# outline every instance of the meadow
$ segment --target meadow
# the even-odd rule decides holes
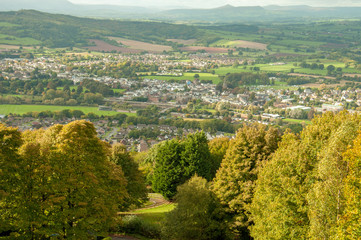
[[[0,44],[18,45],[24,45],[26,46],[37,45],[41,44],[41,42],[35,39],[28,37],[22,38],[8,35],[2,34],[0,34]]]
[[[291,123],[297,123],[306,124],[308,125],[313,123],[309,120],[299,119],[293,119],[285,118],[287,119],[283,119],[283,121]]]

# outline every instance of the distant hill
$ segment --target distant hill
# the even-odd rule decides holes
[[[268,14],[264,8],[258,6],[250,7],[234,7],[230,5],[227,5],[222,7],[210,9],[178,9],[163,11],[159,14],[158,13],[158,18],[163,19],[184,20],[186,19],[196,21],[202,21],[207,22],[205,21],[218,22],[230,22],[242,20],[256,20],[261,16]]]
[[[74,4],[66,0],[1,0],[1,5],[0,9],[3,11],[15,11],[27,9],[43,11],[51,13],[55,13],[70,14],[76,16],[103,17],[101,18],[119,18],[117,19],[126,18],[139,18],[145,14],[152,14],[158,10],[148,8],[140,7],[127,6],[109,5],[92,5]]]
[[[171,20],[182,20],[210,22],[256,22],[279,21],[285,21],[290,20],[295,21],[308,18],[312,20],[328,18],[361,18],[361,7],[316,7],[312,7],[304,5],[298,6],[277,6],[275,5],[263,7],[256,6],[252,7],[234,7],[230,5],[227,5],[222,7],[211,9],[179,9],[164,11],[159,14],[157,18]]]
[[[47,10],[49,11],[58,9],[58,11],[64,10],[68,10],[74,7],[75,5],[70,2],[66,0],[30,0],[32,1],[26,0],[1,0],[1,5],[0,9],[3,11],[9,11],[25,9]]]
[[[312,20],[319,19],[346,18],[361,18],[361,7],[311,7],[306,5],[290,6],[281,6],[275,5],[260,7],[261,6],[241,7],[236,7],[229,5],[211,9],[177,9],[162,11],[156,8],[150,8],[129,6],[109,5],[92,5],[74,4],[66,0],[1,0],[0,10],[5,11],[14,11],[25,9],[31,9],[53,13],[69,14],[74,16],[103,18],[130,19],[137,19],[175,21],[207,22],[226,23],[282,21],[298,21],[308,19]]]
[[[165,39],[193,39],[202,36],[204,31],[202,31],[196,27],[184,25],[155,22],[140,22],[130,21],[108,20],[103,20],[87,18],[81,18],[67,15],[46,13],[33,10],[20,10],[22,11],[0,12],[0,22],[11,24],[0,24],[0,30],[1,34],[22,38],[26,37],[35,39],[42,42],[44,46],[51,47],[60,47],[87,46],[89,43],[88,39],[99,39],[108,40],[108,36],[118,37],[149,42],[161,43],[169,45],[172,43]]]

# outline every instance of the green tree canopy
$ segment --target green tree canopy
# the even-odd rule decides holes
[[[222,240],[226,239],[226,226],[224,223],[224,213],[221,206],[213,192],[210,190],[206,179],[194,175],[189,181],[178,187],[178,192],[175,198],[177,205],[175,209],[167,214],[163,222],[162,234],[164,239],[177,240],[206,240],[210,239],[217,240]]]

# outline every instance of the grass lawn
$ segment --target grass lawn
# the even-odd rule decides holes
[[[100,115],[109,116],[118,114],[120,112],[112,111],[100,111],[99,112],[98,107],[94,107],[72,106],[63,106],[43,105],[0,105],[0,114],[5,115],[12,113],[17,114],[22,114],[30,112],[52,111],[59,111],[67,109],[72,110],[80,110],[84,112],[86,114],[91,112],[95,114]],[[136,114],[134,113],[123,113],[121,114],[125,114],[129,116],[136,116]]]
[[[293,123],[301,123],[301,124],[303,123],[308,124],[306,125],[313,123],[309,120],[297,119],[293,119],[285,118],[287,119],[283,119],[283,121]]]
[[[163,219],[166,213],[171,211],[176,207],[176,203],[166,203],[156,207],[140,209],[125,213],[125,214],[129,215],[134,214],[138,216],[138,217],[151,224],[154,224],[159,225],[160,223]],[[159,194],[149,194],[152,195],[152,198],[158,197],[164,199],[162,198],[164,197]]]
[[[126,91],[126,89],[111,89],[116,93],[122,93]]]

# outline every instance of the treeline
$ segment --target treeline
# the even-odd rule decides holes
[[[79,119],[88,119],[93,121],[100,120],[106,120],[110,122],[116,121],[116,125],[120,126],[123,124],[130,125],[147,124],[174,126],[179,129],[180,128],[200,130],[214,134],[219,131],[229,133],[233,133],[241,126],[237,124],[232,124],[224,120],[216,119],[212,119],[201,121],[186,121],[181,118],[175,118],[159,119],[159,114],[157,109],[154,105],[147,108],[138,111],[136,116],[129,116],[125,114],[119,113],[115,115],[109,116],[98,115],[91,112],[86,114],[80,110],[73,110],[65,109],[61,111],[52,111],[30,112],[20,115],[19,116],[36,118],[41,120],[45,118],[53,118],[54,120]],[[155,132],[151,131],[134,131],[132,136],[153,137],[155,136]],[[8,116],[18,116],[17,114],[12,114]]]
[[[54,79],[52,80],[33,80],[27,81],[15,80],[11,81],[5,80],[0,81],[0,93],[5,94],[24,94],[17,96],[0,96],[0,104],[42,104],[65,105],[69,106],[82,105],[100,105],[104,103],[104,96],[112,96],[115,94],[112,88],[103,83],[92,80],[84,80],[80,85],[75,88],[70,89],[69,86],[73,86],[73,82],[69,80]],[[41,97],[35,97],[33,96],[43,96]]]
[[[272,84],[267,73],[256,73],[245,72],[241,73],[234,73],[228,74],[224,77],[223,82],[223,88],[227,88],[234,89],[243,85],[268,85]]]
[[[34,79],[26,81],[20,80],[8,80],[4,79],[0,74],[0,93],[3,94],[18,94],[37,95],[41,95],[44,91],[46,89],[52,89],[56,90],[58,87],[71,86],[73,85],[73,81],[65,79],[58,79],[56,78],[52,79],[48,75],[46,79],[41,78],[39,79]]]
[[[65,125],[56,125],[46,130],[20,132],[14,128],[10,128],[0,125],[0,164],[1,168],[0,177],[0,237],[7,239],[48,239],[52,238],[63,239],[87,239],[99,236],[105,237],[110,228],[119,222],[117,218],[117,213],[140,205],[147,200],[147,192],[141,172],[138,170],[138,166],[122,145],[111,146],[97,138],[95,127],[90,123],[85,121],[78,121]]]
[[[106,97],[113,96],[114,92],[112,88],[104,83],[96,81],[90,79],[86,79],[79,85],[78,85],[76,91],[73,87],[72,91],[69,87],[73,86],[73,81],[66,79],[51,78],[50,79],[48,75],[45,79],[41,78],[35,78],[31,80],[26,81],[20,80],[5,80],[0,74],[0,93],[5,94],[15,94],[38,95],[42,95],[46,91],[51,89],[54,90],[59,90],[60,87],[62,90],[80,93],[84,92],[87,93],[97,93],[101,94]]]

